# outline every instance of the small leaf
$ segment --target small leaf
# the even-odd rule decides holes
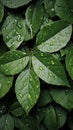
[[[27,69],[23,71],[18,77],[16,81],[16,83],[15,87],[16,85],[15,89],[16,95],[18,100],[26,112],[27,114],[29,112],[36,103],[38,99],[40,92],[40,83],[38,78],[32,69]]]
[[[4,7],[2,3],[0,1],[0,21],[1,23],[4,15]]]
[[[67,89],[61,88],[52,88],[51,91],[51,95],[55,102],[59,104],[65,108],[69,110],[73,109],[73,98],[72,100],[73,96],[73,89],[71,88],[69,89],[68,87]]]
[[[39,45],[43,43],[41,42],[44,42],[51,38],[58,33],[64,29],[70,24],[65,21],[61,20],[58,21],[57,21],[49,25],[50,24],[48,24],[41,29],[38,34],[36,38],[36,44]]]
[[[65,124],[67,115],[66,111],[63,107],[57,106],[55,106],[55,109],[57,117],[57,121],[58,125],[57,123],[57,128],[59,129]]]
[[[55,4],[55,0],[44,0],[44,4],[46,11],[50,17],[54,17],[55,15],[55,11],[54,6]]]
[[[14,116],[19,117],[23,115],[25,113],[23,109],[19,103],[20,102],[14,102],[10,107],[10,111]]]
[[[1,0],[1,1],[3,4],[4,5],[10,8],[17,8],[24,5],[28,4],[31,0],[14,0],[16,1],[12,0]]]
[[[43,6],[42,5],[40,1],[39,1],[34,4],[29,6],[26,11],[25,15],[26,17],[25,16],[27,25],[28,26],[31,32],[32,37],[39,29],[43,20],[44,12]],[[37,21],[37,19],[38,19],[38,20]]]
[[[69,51],[67,51],[66,60],[66,67],[69,74],[72,80],[73,80],[73,46],[69,48]]]
[[[55,6],[55,10],[57,14],[57,16],[58,16],[64,20],[69,21],[67,22],[73,23],[73,0],[68,1],[70,0],[56,0]]]
[[[0,73],[0,98],[1,98],[6,95],[7,91],[8,92],[12,86],[13,81],[13,77],[11,76],[6,76]]]
[[[44,81],[49,84],[58,85],[69,86],[69,84],[67,80],[65,72],[63,67],[59,60],[58,60],[51,55],[52,54],[45,53],[38,51],[36,51],[34,55],[33,57],[32,55],[32,63],[34,70],[38,77],[42,79]]]
[[[31,37],[31,36],[27,27],[26,28],[26,23],[24,19],[20,17],[12,15],[8,15],[10,16],[7,16],[4,22],[2,27],[2,31],[3,39],[8,47],[12,50],[13,50],[17,49],[24,40],[26,41],[32,38]]]
[[[17,74],[23,70],[26,66],[28,63],[29,59],[28,55],[27,57],[25,52],[22,52],[17,50],[15,51],[9,51],[5,53],[5,54],[0,57],[0,72],[4,73],[6,75],[13,75]]]
[[[49,105],[51,106],[47,107],[46,112],[45,110],[44,122],[46,126],[49,130],[57,130],[57,120],[56,113],[53,107],[54,106]]]
[[[11,118],[10,114],[5,114],[7,115],[3,115],[0,119],[0,130],[14,130],[14,121],[12,117]]]
[[[58,51],[62,48],[66,46],[66,45],[69,41],[72,33],[72,27],[70,24],[69,26],[62,30],[52,37],[47,40],[48,41],[42,42],[42,44],[38,46],[38,49],[43,52],[49,52],[50,53]]]
[[[47,105],[47,104],[52,102],[52,97],[51,97],[49,89],[42,89],[41,92],[40,97],[38,101],[38,105],[40,106],[44,106]]]

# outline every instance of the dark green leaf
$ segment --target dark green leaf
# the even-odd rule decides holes
[[[43,43],[41,42],[44,42],[51,38],[58,33],[64,29],[69,25],[67,22],[60,20],[58,21],[57,21],[49,25],[44,26],[40,31],[37,36],[36,41],[37,46],[38,45]]]
[[[27,40],[31,39],[31,36],[27,27],[26,24],[25,20],[23,18],[15,16],[16,15],[11,15],[7,16],[7,17],[4,22],[3,24],[2,31],[3,38],[7,46],[12,50],[14,50],[20,46],[20,45],[23,41],[27,41]]]
[[[58,51],[62,48],[66,46],[66,45],[69,41],[72,33],[72,27],[70,24],[69,26],[65,28],[52,37],[47,40],[48,41],[42,42],[42,44],[38,46],[38,49],[43,52],[49,52],[50,53]]]
[[[68,87],[67,89],[61,88],[52,88],[51,91],[51,95],[56,103],[60,104],[60,105],[69,110],[73,109],[73,89],[71,88],[69,89]]]
[[[66,112],[67,111],[63,108],[59,106],[56,106],[55,109],[57,117],[57,124],[58,122],[57,127],[59,129],[65,124],[67,115]]]
[[[54,17],[55,15],[55,11],[54,7],[55,3],[55,0],[44,0],[44,4],[46,11],[49,15],[50,17]]]
[[[19,117],[23,115],[25,113],[23,109],[19,103],[20,102],[14,102],[10,107],[10,111],[14,116]]]
[[[50,105],[49,108],[48,106],[45,112],[44,122],[46,126],[48,129],[49,130],[57,130],[57,118],[56,113],[53,107],[53,106]]]
[[[49,89],[41,89],[41,92],[40,97],[38,101],[38,105],[40,106],[44,106],[47,105],[47,104],[52,102],[52,97],[51,97]]]
[[[37,101],[40,93],[40,83],[38,78],[32,69],[27,69],[23,71],[18,77],[16,81],[16,83],[15,87],[16,85],[15,89],[16,95],[18,100],[26,112],[27,113],[30,111]]]
[[[72,80],[73,78],[73,47],[70,47],[69,51],[67,52],[66,59],[66,67],[69,74]]]
[[[0,1],[0,23],[2,21],[4,14],[4,7]]]
[[[56,0],[55,6],[55,10],[58,16],[64,20],[68,21],[69,22],[73,23],[73,0]]]
[[[26,13],[25,12],[26,18],[25,16],[27,25],[28,26],[31,32],[32,37],[39,29],[43,20],[44,12],[43,6],[42,5],[40,1],[36,2],[35,4],[31,5],[27,8]]]
[[[28,4],[31,0],[14,0],[16,1],[12,0],[1,0],[2,3],[6,6],[10,8],[17,8],[24,5]]]
[[[32,62],[34,70],[38,77],[45,81],[46,83],[51,84],[58,85],[69,86],[69,83],[68,83],[64,69],[61,63],[50,54],[41,52],[40,51],[36,51],[38,52],[35,52],[34,56],[32,56]]]
[[[14,121],[12,117],[8,114],[4,115],[0,118],[0,130],[14,130]]]
[[[13,75],[17,74],[23,70],[26,66],[28,64],[29,58],[30,57],[26,56],[26,52],[22,52],[17,50],[15,51],[9,51],[5,53],[5,54],[0,57],[0,71],[6,75]]]
[[[0,98],[1,98],[6,95],[7,91],[8,92],[12,86],[13,81],[13,77],[11,76],[6,76],[0,73]]]

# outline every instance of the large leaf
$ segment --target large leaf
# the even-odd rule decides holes
[[[50,24],[48,24],[41,29],[38,34],[36,39],[36,43],[37,45],[41,44],[41,43],[46,41],[51,38],[55,35],[61,31],[69,25],[67,22],[60,20],[58,21],[57,21],[49,25]]]
[[[57,118],[56,113],[53,107],[53,106],[50,105],[49,108],[48,106],[45,112],[44,122],[46,126],[49,130],[57,130]]]
[[[57,88],[52,88],[51,90],[51,94],[55,102],[59,104],[65,108],[69,110],[73,109],[73,98],[72,100],[73,96],[73,89],[71,88],[72,89],[67,88],[69,89]]]
[[[4,115],[0,118],[0,130],[14,130],[14,121],[12,117],[8,114]]]
[[[55,106],[55,109],[57,117],[57,128],[59,129],[65,124],[66,120],[67,114],[65,109],[59,106]]]
[[[32,37],[39,29],[43,20],[44,12],[43,6],[42,5],[40,1],[39,1],[37,2],[35,3],[37,4],[30,5],[27,9],[25,15],[26,15],[25,19],[26,18],[27,27],[28,26],[31,32]]]
[[[6,6],[10,8],[16,8],[27,4],[32,0],[14,0],[16,1],[12,0],[1,0],[2,3]]]
[[[0,72],[4,73],[6,75],[13,75],[17,74],[23,70],[26,66],[29,60],[29,57],[25,55],[27,54],[24,52],[22,52],[17,50],[15,51],[9,51],[5,53],[5,54],[0,57]]]
[[[12,86],[13,81],[13,77],[12,76],[10,77],[11,76],[6,76],[2,74],[0,74],[0,98],[1,98],[9,91]]]
[[[66,67],[69,74],[73,81],[73,47],[70,47],[68,51],[67,50],[66,61]]]
[[[4,14],[4,7],[0,1],[0,23],[2,21]]]
[[[38,49],[42,51],[43,52],[49,52],[50,53],[58,51],[62,48],[66,46],[66,45],[69,41],[72,33],[72,26],[71,25],[67,27],[62,30],[52,37],[47,40],[48,41],[42,42],[42,43],[39,47],[38,45]]]
[[[55,11],[54,7],[55,3],[55,0],[44,0],[44,4],[46,11],[49,15],[50,17],[54,17],[55,15]]]
[[[16,95],[18,100],[26,112],[27,113],[30,111],[37,101],[40,93],[40,83],[38,78],[32,69],[27,69],[23,71],[18,77],[16,81],[16,83],[15,87],[16,85],[15,89]]]
[[[14,50],[15,49],[19,47],[21,43],[25,40],[26,41],[32,38],[31,37],[31,36],[27,27],[26,24],[25,20],[23,18],[15,16],[16,15],[11,15],[7,16],[3,24],[2,31],[3,38],[6,44],[9,48]]]
[[[56,0],[55,6],[55,10],[58,16],[64,20],[68,21],[69,22],[73,23],[73,0]]]
[[[41,52],[40,51],[36,51],[34,55],[33,57],[32,55],[32,62],[34,70],[38,77],[45,81],[46,83],[51,84],[58,85],[69,86],[66,76],[64,69],[61,63],[50,54]]]

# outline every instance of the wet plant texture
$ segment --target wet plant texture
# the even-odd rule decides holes
[[[64,130],[68,128],[68,130],[73,130],[73,32],[72,28],[73,20],[73,0],[0,0],[0,130]]]

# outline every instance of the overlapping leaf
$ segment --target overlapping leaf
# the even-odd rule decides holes
[[[14,130],[14,121],[12,117],[11,118],[10,114],[5,114],[7,115],[3,115],[0,119],[0,130]]]
[[[29,60],[29,56],[27,56],[25,52],[22,52],[17,50],[15,51],[9,51],[5,53],[5,54],[0,57],[0,72],[4,73],[6,75],[13,75],[17,74],[23,70],[26,66],[27,65]]]
[[[20,45],[23,41],[27,41],[27,40],[31,39],[31,36],[28,28],[27,28],[25,20],[23,18],[15,16],[16,15],[11,15],[7,16],[3,24],[2,28],[2,32],[3,38],[6,44],[9,48],[13,50],[19,47]]]
[[[55,102],[59,104],[65,108],[69,110],[73,109],[73,98],[72,100],[73,94],[73,89],[72,88],[70,89],[56,88],[52,88],[51,90],[51,94]]]
[[[42,42],[40,46],[38,46],[38,49],[42,51],[43,52],[49,52],[50,53],[58,51],[62,48],[66,46],[69,41],[71,37],[72,31],[72,27],[70,24],[69,26],[63,29],[55,35],[47,40],[48,41]]]
[[[34,4],[28,7],[25,14],[26,18],[25,16],[27,25],[28,26],[31,32],[32,37],[40,28],[41,24],[43,20],[44,14],[44,9],[40,1],[39,1],[37,2],[35,3],[37,4]]]
[[[1,0],[2,3],[6,6],[10,8],[17,8],[24,5],[28,4],[31,0],[14,0],[16,1],[12,0]]]
[[[0,1],[0,23],[2,21],[4,14],[4,7]]]
[[[51,84],[58,85],[69,86],[69,83],[68,83],[64,69],[61,63],[50,54],[41,52],[40,51],[36,51],[34,55],[33,57],[32,55],[32,62],[34,70],[38,77],[45,81],[46,83]]]
[[[58,16],[64,20],[69,21],[67,22],[73,23],[73,0],[56,0],[55,6],[55,10]]]
[[[40,83],[38,78],[32,69],[29,68],[29,69],[24,70],[18,77],[16,81],[16,83],[15,87],[16,85],[15,89],[16,95],[18,100],[26,112],[27,113],[30,111],[37,101],[40,93]]]

